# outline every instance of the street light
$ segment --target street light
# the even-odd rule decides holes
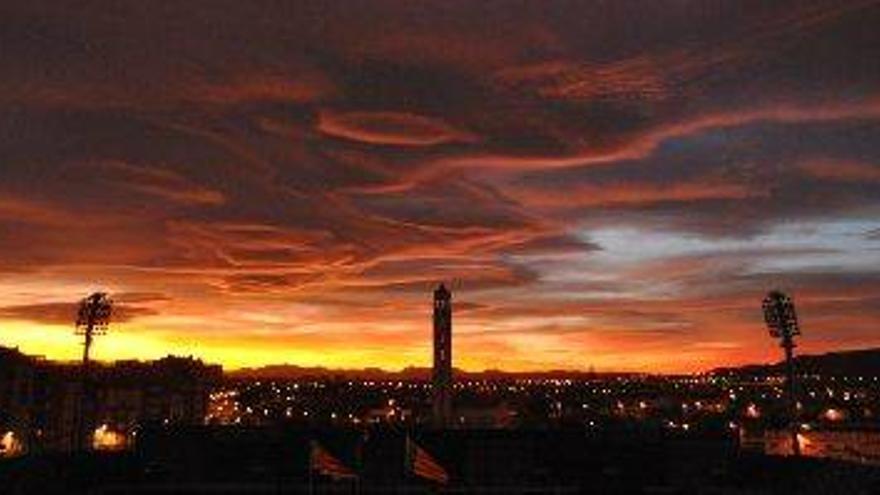
[[[780,339],[780,345],[785,350],[787,393],[787,407],[789,416],[791,435],[792,451],[795,456],[800,456],[800,445],[798,438],[794,364],[793,360],[794,336],[801,335],[793,302],[789,296],[778,290],[772,290],[763,301],[764,318],[771,337]]]

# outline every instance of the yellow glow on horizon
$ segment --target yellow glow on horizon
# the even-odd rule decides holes
[[[353,332],[351,328],[337,323],[309,324],[305,333],[290,332],[288,338],[259,327],[244,332],[233,322],[213,325],[199,316],[156,316],[111,326],[109,333],[96,338],[92,352],[93,360],[105,362],[124,360],[153,360],[169,355],[192,356],[212,364],[221,364],[225,370],[272,365],[289,365],[335,369],[379,368],[388,371],[431,366],[430,325],[412,323],[385,326],[364,324],[363,329],[374,332],[365,337]],[[579,336],[577,340],[567,340],[565,336],[529,334],[525,328],[520,332],[486,336],[485,325],[467,325],[454,342],[454,367],[473,372],[493,369],[516,372],[558,370],[652,372],[698,372],[725,365],[723,352],[712,349],[622,348],[614,341],[607,342],[600,336]],[[58,361],[79,361],[82,356],[82,337],[75,335],[73,326],[44,324],[5,319],[0,326],[0,345],[17,347],[24,353]],[[211,328],[216,330],[183,331],[188,328]],[[400,334],[410,337],[406,342],[398,342]]]
[[[225,369],[236,369],[277,364],[293,364],[306,367],[353,368],[380,367],[384,369],[400,369],[410,366],[423,366],[427,364],[428,354],[419,350],[415,352],[404,351],[397,355],[390,356],[378,349],[365,350],[355,346],[345,349],[305,349],[267,344],[259,345],[249,342],[247,336],[239,336],[242,345],[226,342],[214,345],[205,345],[164,332],[143,332],[133,325],[123,324],[111,328],[109,333],[96,338],[92,348],[92,358],[97,361],[112,361],[129,359],[146,360],[156,359],[169,355],[194,356],[210,363],[222,364]],[[79,361],[82,357],[82,337],[75,335],[73,326],[33,324],[29,322],[7,321],[0,328],[0,345],[17,347],[24,353],[59,361]]]

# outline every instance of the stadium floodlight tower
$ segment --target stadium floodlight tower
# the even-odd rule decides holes
[[[79,448],[88,449],[91,444],[91,435],[90,418],[94,404],[94,390],[92,386],[90,372],[90,351],[95,336],[106,334],[112,314],[112,302],[106,293],[96,292],[85,298],[80,303],[76,320],[76,334],[84,336],[84,346],[82,362],[82,378],[76,443]]]
[[[791,435],[792,453],[796,456],[800,456],[800,447],[798,439],[797,409],[794,364],[793,360],[794,336],[800,335],[800,331],[793,301],[789,296],[778,290],[772,290],[765,298],[763,302],[764,317],[771,337],[780,339],[781,347],[785,350],[787,402]]]
[[[105,335],[109,324],[112,312],[112,302],[106,293],[96,292],[85,298],[80,303],[76,323],[76,335],[84,335],[84,349],[82,363],[84,368],[87,368],[90,362],[90,352],[94,337],[98,335]]]

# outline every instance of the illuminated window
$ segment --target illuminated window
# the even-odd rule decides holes
[[[0,457],[14,457],[24,453],[24,446],[14,433],[10,431],[5,433],[0,438]]]
[[[127,439],[124,433],[117,432],[110,429],[107,424],[102,425],[94,431],[92,445],[94,450],[113,451],[124,450],[127,446]]]

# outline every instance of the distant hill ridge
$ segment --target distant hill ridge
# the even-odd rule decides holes
[[[303,367],[295,365],[270,365],[257,368],[246,368],[228,371],[226,375],[231,378],[268,379],[337,378],[343,379],[376,380],[428,380],[431,376],[431,368],[408,367],[398,371],[385,370],[378,368],[348,369],[336,369],[320,367]],[[476,372],[470,372],[457,369],[453,372],[457,378],[474,380],[487,379],[587,379],[601,377],[639,376],[637,373],[602,373],[574,370],[553,370],[530,372],[512,372],[497,370],[487,370]]]
[[[795,357],[795,366],[798,373],[847,376],[880,376],[880,348],[866,349],[834,352],[816,355],[804,355]],[[784,373],[785,362],[781,361],[773,364],[759,365],[750,365],[738,367],[716,368],[712,373],[719,374],[764,375]]]
[[[226,372],[227,377],[245,379],[282,379],[327,378],[373,380],[429,380],[431,375],[431,369],[422,367],[408,367],[398,371],[385,370],[380,368],[338,369],[319,367],[305,367],[289,364],[283,364],[252,368],[244,368]],[[849,376],[880,376],[880,348],[841,351],[815,355],[806,355],[796,356],[795,361],[798,373]],[[487,370],[475,372],[456,369],[454,375],[460,379],[571,379],[578,380],[600,378],[648,376],[644,373],[622,372],[595,372],[575,370],[555,370],[524,372],[514,372],[498,370]],[[712,370],[712,374],[769,375],[776,375],[784,373],[784,361],[771,364],[758,364],[735,367],[723,367]]]

